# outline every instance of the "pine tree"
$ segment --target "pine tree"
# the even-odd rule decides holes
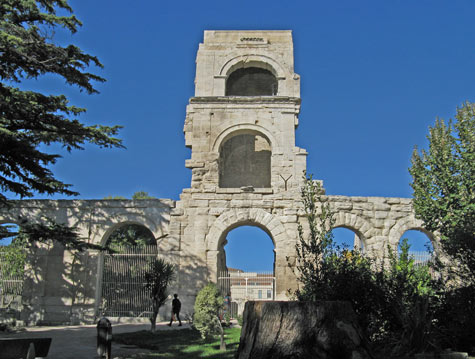
[[[61,155],[45,151],[45,147],[52,144],[60,144],[68,151],[75,149],[83,149],[84,144],[89,143],[105,148],[122,147],[121,140],[114,137],[118,133],[119,126],[85,125],[76,119],[85,109],[70,105],[66,95],[52,95],[26,90],[24,80],[36,79],[48,74],[56,75],[64,79],[66,83],[90,94],[98,93],[92,82],[105,82],[103,78],[87,71],[89,66],[104,67],[96,57],[88,54],[75,45],[60,46],[54,43],[53,36],[56,29],[63,28],[73,35],[82,24],[73,14],[73,11],[66,0],[1,0],[0,5],[0,189],[0,202],[7,203],[7,191],[23,197],[32,197],[35,193],[77,195],[69,186],[57,178],[49,167],[55,163]],[[65,12],[70,16],[58,15]]]

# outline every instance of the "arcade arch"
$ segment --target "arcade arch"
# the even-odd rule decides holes
[[[218,266],[225,270],[218,271],[218,285],[222,293],[226,294],[229,299],[230,303],[231,316],[234,317],[243,311],[245,302],[251,300],[275,300],[275,254],[274,243],[268,232],[258,224],[250,225],[246,224],[229,229],[225,235],[225,239],[220,242],[221,246],[219,250]]]
[[[275,258],[274,244],[271,238],[267,232],[258,226],[243,225],[228,231],[225,239],[222,244],[223,248],[223,255],[225,256],[226,270],[233,269],[248,272],[274,272]]]
[[[125,222],[113,227],[115,228],[109,233],[105,239],[104,244],[106,247],[115,249],[126,247],[141,247],[153,245],[157,244],[154,236],[152,232],[145,226],[141,224],[135,223],[129,223]]]
[[[438,243],[434,234],[423,227],[422,221],[415,218],[414,215],[410,215],[399,220],[396,223],[391,229],[389,233],[389,243],[394,249],[398,248],[401,239],[407,231],[415,232],[412,231],[417,231],[424,234],[430,242],[435,252],[440,250]]]
[[[125,222],[114,225],[104,236],[102,243],[113,251],[112,253],[101,252],[98,265],[98,282],[96,296],[96,315],[104,314],[110,316],[135,317],[151,311],[149,298],[149,294],[143,284],[145,280],[145,274],[151,269],[152,263],[151,259],[156,258],[158,254],[157,242],[151,230],[142,224],[131,222]]]
[[[358,248],[364,251],[366,247],[367,243],[367,238],[371,237],[373,227],[368,221],[353,213],[339,212],[334,216],[335,222],[333,228],[342,231],[342,230],[338,228],[344,228],[354,233],[353,238],[353,245],[350,246],[352,249],[353,247]],[[352,242],[349,239],[348,242]]]
[[[356,249],[364,253],[364,241],[362,241],[360,237],[356,231],[352,229],[345,226],[339,226],[332,229],[334,243],[341,247],[343,249],[350,249],[348,250]]]
[[[3,246],[7,246],[11,244],[14,240],[18,234],[20,229],[19,225],[16,223],[11,223],[5,222],[0,224],[0,230],[1,234],[0,241],[0,247]],[[10,233],[12,235],[7,235]]]

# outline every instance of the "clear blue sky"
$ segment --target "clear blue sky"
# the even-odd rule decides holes
[[[70,4],[84,25],[72,38],[58,32],[58,39],[64,43],[72,41],[86,51],[98,56],[106,68],[95,72],[109,80],[97,86],[102,94],[89,96],[72,88],[66,90],[63,81],[51,78],[35,83],[35,87],[53,93],[67,93],[74,104],[89,109],[80,119],[89,124],[124,125],[121,135],[127,150],[99,150],[88,145],[86,150],[65,155],[53,169],[58,176],[81,194],[80,198],[102,198],[109,195],[131,196],[135,191],[144,190],[157,197],[177,199],[182,189],[190,186],[190,171],[183,166],[190,153],[184,145],[183,128],[186,104],[194,92],[195,57],[205,29],[289,29],[293,31],[296,71],[301,77],[302,106],[296,144],[309,152],[307,169],[316,178],[323,179],[327,194],[411,197],[408,169],[413,146],[426,147],[427,128],[438,116],[446,119],[454,116],[456,107],[475,97],[475,21],[475,0],[407,0],[385,1],[378,0],[306,1],[177,1],[71,0]]]

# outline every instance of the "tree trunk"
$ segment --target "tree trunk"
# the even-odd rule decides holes
[[[226,344],[224,340],[224,331],[220,320],[220,350],[222,351],[226,351]]]
[[[266,359],[355,359],[353,358],[368,359],[372,358],[368,345],[357,322],[357,317],[349,302],[267,302],[246,302],[243,318],[243,325],[239,347],[236,355],[236,359],[249,359],[253,358]]]
[[[156,329],[156,321],[158,314],[159,307],[157,305],[155,300],[153,301],[152,310],[153,310],[152,315],[150,318],[151,324],[151,332],[154,332]]]

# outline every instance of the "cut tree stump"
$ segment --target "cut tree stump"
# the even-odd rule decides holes
[[[335,301],[305,302],[252,301],[246,303],[243,318],[243,326],[238,350],[235,358],[240,359],[310,359],[367,359],[372,358],[368,344],[364,339],[355,314],[349,302]]]

